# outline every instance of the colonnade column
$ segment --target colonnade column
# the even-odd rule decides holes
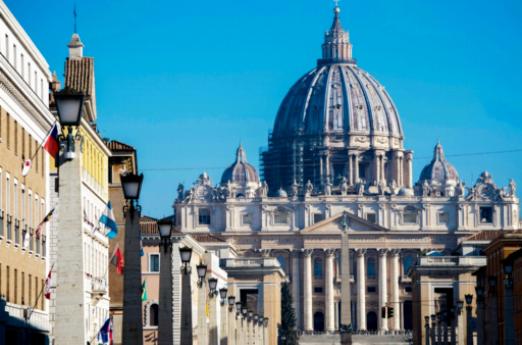
[[[390,281],[391,289],[391,301],[390,306],[394,308],[394,316],[392,320],[391,327],[393,331],[400,331],[400,321],[401,313],[400,309],[399,290],[400,268],[399,264],[400,252],[397,250],[391,252],[391,277]]]
[[[334,266],[335,250],[329,249],[325,251],[326,260],[325,258],[325,327],[327,332],[335,332],[334,299]]]
[[[357,314],[358,324],[358,330],[363,331],[367,330],[366,319],[366,286],[365,277],[366,273],[365,264],[365,256],[366,250],[360,248],[357,252],[357,308],[358,316]]]
[[[296,325],[298,329],[302,329],[301,304],[302,302],[300,290],[301,288],[301,274],[299,262],[301,256],[299,251],[291,251],[291,266],[292,274],[291,278],[293,301],[293,305],[296,317]]]
[[[387,331],[388,329],[386,314],[383,319],[381,312],[387,305],[387,250],[382,248],[379,252],[379,268],[378,284],[379,294],[378,298],[379,310],[379,314],[378,318],[379,322],[379,331]]]
[[[312,300],[312,257],[313,249],[305,249],[303,253],[303,302],[304,332],[312,332],[313,330]]]

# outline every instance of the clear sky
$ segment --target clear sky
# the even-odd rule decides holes
[[[170,215],[178,182],[190,186],[201,171],[207,170],[214,182],[218,182],[225,167],[232,163],[237,145],[243,143],[250,161],[258,166],[259,148],[265,145],[279,105],[291,85],[314,65],[319,57],[323,34],[331,24],[333,3],[327,0],[200,1],[172,0],[77,0],[79,33],[85,45],[85,55],[95,57],[99,127],[103,135],[135,146],[138,150],[140,169],[145,173],[145,185],[142,194],[144,213],[154,216]],[[450,160],[468,185],[474,182],[482,170],[489,170],[497,184],[506,185],[510,177],[522,185],[522,19],[522,0],[462,0],[456,1],[424,0],[341,0],[343,26],[349,30],[359,66],[368,71],[386,87],[399,109],[405,133],[406,147],[415,150],[415,179],[431,158],[434,145],[440,139]],[[61,76],[73,25],[73,0],[4,0],[47,59],[51,67]],[[464,153],[518,150],[508,153],[468,155]]]

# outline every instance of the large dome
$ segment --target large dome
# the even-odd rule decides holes
[[[277,115],[273,132],[273,136],[285,136],[300,133],[307,135],[319,135],[327,133],[343,132],[352,135],[375,136],[394,138],[402,140],[403,135],[398,112],[389,95],[381,84],[369,74],[352,63],[336,63],[318,66],[297,81],[287,94],[281,106]]]
[[[333,24],[325,34],[322,46],[322,56],[317,62],[317,66],[299,79],[291,88],[283,100],[276,117],[274,127],[269,139],[268,148],[262,152],[262,172],[272,194],[281,188],[290,191],[297,185],[303,189],[305,185],[311,183],[314,187],[314,193],[373,193],[402,188],[412,191],[411,174],[412,152],[403,148],[404,135],[397,108],[383,86],[367,72],[359,68],[352,56],[352,47],[348,32],[341,27],[339,7],[335,7]]]
[[[323,46],[323,58],[319,60],[318,66],[299,79],[290,90],[282,102],[276,118],[273,133],[274,138],[301,135],[347,134],[354,139],[350,141],[349,146],[374,146],[374,141],[378,139],[380,146],[402,147],[403,133],[398,112],[391,98],[382,85],[368,73],[357,66],[351,55],[351,46],[348,33],[342,29],[339,18],[339,8],[336,7],[334,21],[332,27],[326,34]]]

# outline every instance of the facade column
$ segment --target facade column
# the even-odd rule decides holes
[[[296,325],[297,329],[302,329],[302,317],[301,308],[302,304],[301,285],[301,274],[299,261],[301,257],[300,251],[295,250],[291,252],[291,278],[293,301],[293,305],[296,317]]]
[[[359,153],[358,155],[357,153],[353,155],[353,160],[354,184],[359,182]]]
[[[207,318],[205,313],[207,294],[207,289],[205,279],[203,280],[198,288],[197,314],[197,330],[198,344],[205,345],[209,345],[208,336]]]
[[[224,303],[220,303],[220,319],[221,317],[220,324],[219,345],[226,345],[231,344],[230,337],[228,330],[229,327],[228,324],[230,321],[228,316],[229,316],[228,308],[227,303],[227,299],[225,299]]]
[[[349,185],[354,185],[354,181],[353,164],[353,156],[350,152],[348,155],[348,172],[347,170],[348,181]]]
[[[334,266],[335,250],[329,249],[325,251],[325,312],[325,328],[327,332],[331,333],[335,332],[334,299]]]
[[[365,261],[365,256],[366,250],[360,248],[357,252],[357,300],[358,322],[358,331],[364,331],[367,329],[366,320],[366,284],[365,280],[366,276]]]
[[[400,269],[400,265],[399,261],[400,257],[400,252],[396,250],[391,253],[391,277],[390,281],[391,289],[391,301],[390,306],[394,308],[394,315],[392,319],[391,328],[394,331],[399,331],[401,326],[400,325],[400,293],[399,289]]]
[[[405,170],[404,183],[406,187],[411,189],[413,186],[412,180],[412,176],[413,172],[412,171],[413,152],[411,151],[406,151],[405,160]]]
[[[387,256],[387,250],[381,249],[379,252],[379,268],[378,284],[379,294],[378,298],[379,310],[379,314],[378,318],[379,322],[379,331],[381,332],[388,331],[387,319],[386,316],[383,318],[381,313],[382,309],[387,306],[387,266],[386,262]]]
[[[304,332],[312,332],[313,330],[312,300],[312,257],[313,249],[305,249],[303,254],[303,302]]]

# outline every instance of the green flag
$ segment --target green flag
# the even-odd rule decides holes
[[[141,287],[142,293],[141,297],[142,301],[146,301],[148,299],[146,285],[146,280],[144,281],[143,282]]]

